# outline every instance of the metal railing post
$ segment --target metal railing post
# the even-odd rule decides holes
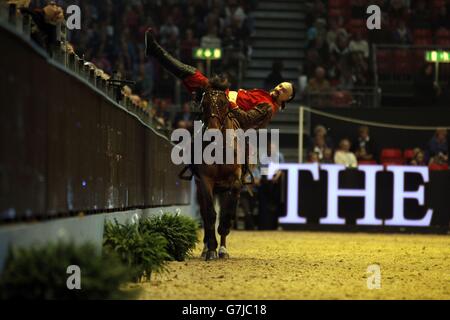
[[[304,133],[304,107],[302,106],[300,106],[299,111],[299,135],[298,140],[299,138],[299,152],[298,163],[303,163],[304,159],[304,143],[303,139]]]
[[[10,3],[8,9],[8,20],[10,24],[16,25],[16,16],[17,18],[16,11],[17,13],[17,8],[16,4],[12,3]]]

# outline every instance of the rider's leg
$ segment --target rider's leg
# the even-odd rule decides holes
[[[179,79],[183,80],[187,77],[195,74],[197,70],[193,67],[189,65],[183,63],[175,58],[163,48],[160,46],[154,37],[152,29],[148,29],[145,34],[145,52],[146,56],[152,56],[156,58],[166,69]]]
[[[161,65],[179,79],[182,80],[184,85],[189,92],[196,92],[204,90],[209,84],[209,79],[198,70],[192,66],[183,63],[174,57],[158,44],[152,33],[152,29],[148,29],[145,34],[145,52],[146,56],[152,56],[158,60]]]

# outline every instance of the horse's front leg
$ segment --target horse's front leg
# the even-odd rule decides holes
[[[219,252],[219,258],[225,259],[230,257],[229,256],[226,243],[226,239],[230,232],[232,220],[235,219],[240,193],[240,188],[234,188],[221,196],[221,204],[220,221],[218,229],[218,232],[221,237]]]
[[[217,252],[216,252],[218,244],[215,232],[216,214],[213,203],[213,189],[214,183],[209,179],[205,177],[201,177],[200,179],[196,180],[197,186],[198,197],[198,201],[200,206],[200,210],[203,222],[204,230],[204,244],[205,246],[202,253],[202,258],[208,261],[217,258]]]

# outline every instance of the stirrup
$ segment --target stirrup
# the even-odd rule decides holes
[[[242,178],[242,184],[245,185],[252,185],[256,182],[255,181],[254,177],[251,171],[247,167],[247,170],[250,176],[250,182],[245,181],[246,175],[245,173],[243,177]]]

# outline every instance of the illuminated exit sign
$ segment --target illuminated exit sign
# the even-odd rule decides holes
[[[222,50],[219,48],[195,48],[193,51],[193,56],[195,59],[204,60],[217,60],[221,59],[222,55]]]
[[[442,63],[450,63],[450,52],[448,51],[426,51],[426,57],[425,57],[427,62]]]

